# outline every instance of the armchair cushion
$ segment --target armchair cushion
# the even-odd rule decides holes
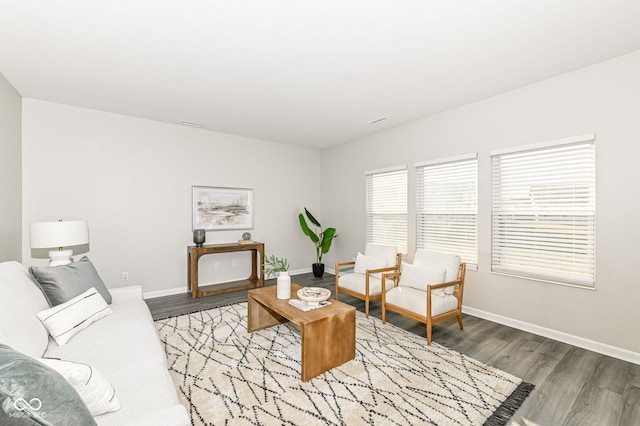
[[[371,270],[383,268],[387,267],[387,259],[383,257],[368,256],[359,252],[356,258],[356,262],[354,268],[354,273],[366,274],[366,270]],[[376,276],[380,276],[377,273]]]
[[[363,274],[354,273],[339,276],[339,286],[354,291],[361,294],[365,294],[366,276]],[[376,277],[377,273],[369,276],[369,295],[377,295],[381,294],[381,287],[382,289],[381,279]]]
[[[412,312],[423,317],[426,317],[427,308],[426,291],[410,287],[402,287],[398,286],[391,289],[385,294],[386,302]],[[449,311],[455,310],[458,306],[458,299],[453,295],[446,294],[441,297],[432,297],[431,301],[432,307],[432,316],[436,316]]]
[[[413,265],[427,267],[444,268],[446,271],[445,282],[456,281],[459,271],[461,260],[460,256],[450,253],[446,253],[423,249],[420,249],[416,251],[413,261]]]
[[[386,259],[386,263],[383,267],[390,267],[395,265],[396,263],[397,248],[395,246],[379,244],[371,243],[366,243],[364,255],[371,256],[377,258],[381,258]]]
[[[400,278],[399,285],[409,287],[415,288],[419,290],[426,291],[426,286],[429,284],[439,284],[445,282],[444,278],[446,272],[444,268],[422,267],[402,262],[402,273]]]

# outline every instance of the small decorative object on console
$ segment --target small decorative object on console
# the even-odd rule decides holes
[[[238,243],[241,244],[248,244],[253,243],[253,240],[251,238],[251,233],[247,232],[244,232],[242,235],[242,240],[239,240]]]
[[[307,303],[307,305],[318,305],[323,302],[330,298],[331,294],[330,290],[324,288],[312,287],[304,287],[306,288],[299,289],[297,293],[299,299]]]
[[[202,247],[206,239],[206,231],[203,229],[194,229],[193,232],[193,240],[197,247]]]

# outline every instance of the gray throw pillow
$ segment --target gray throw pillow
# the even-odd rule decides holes
[[[4,344],[0,344],[0,424],[5,426],[42,425],[96,425],[95,421],[79,395],[63,376],[49,367],[26,355],[16,351]]]
[[[112,300],[111,295],[88,257],[84,256],[79,261],[64,265],[49,267],[30,267],[29,271],[43,292],[51,307],[64,303],[83,293],[93,287],[102,295],[107,304],[111,304]]]

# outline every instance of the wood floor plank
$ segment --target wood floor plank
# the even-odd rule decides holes
[[[433,341],[507,372],[535,385],[535,389],[512,418],[510,424],[516,426],[532,426],[597,425],[640,426],[640,366],[619,360],[479,318],[464,314],[463,319],[464,329],[460,330],[455,319],[434,325]],[[160,318],[202,310],[247,300],[246,290],[195,299],[186,293],[146,300],[153,317]],[[426,330],[423,324],[395,313],[387,313],[388,322],[425,338],[426,345]],[[327,274],[322,278],[316,278],[311,274],[292,276],[292,281],[304,286],[328,287],[335,296],[334,276]],[[364,312],[364,301],[342,294],[340,300],[356,307],[359,311]],[[381,304],[379,300],[371,303],[370,315],[381,319]],[[266,280],[264,285],[275,285],[275,280]]]

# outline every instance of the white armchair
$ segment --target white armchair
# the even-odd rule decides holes
[[[345,293],[365,301],[365,312],[368,317],[369,311],[369,304],[371,300],[381,299],[382,295],[382,273],[398,272],[402,257],[401,253],[397,253],[397,249],[395,246],[367,243],[365,249],[365,254],[358,253],[355,261],[343,262],[337,262],[335,265],[335,297],[338,301],[340,292]],[[353,265],[354,269],[352,273],[340,274],[340,267]]]
[[[430,346],[432,339],[432,325],[457,316],[459,327],[463,329],[462,314],[462,304],[466,266],[458,255],[426,250],[417,250],[412,264],[403,263],[400,272],[384,274],[382,280],[382,322],[386,323],[386,310],[396,312],[426,324],[427,342]]]

